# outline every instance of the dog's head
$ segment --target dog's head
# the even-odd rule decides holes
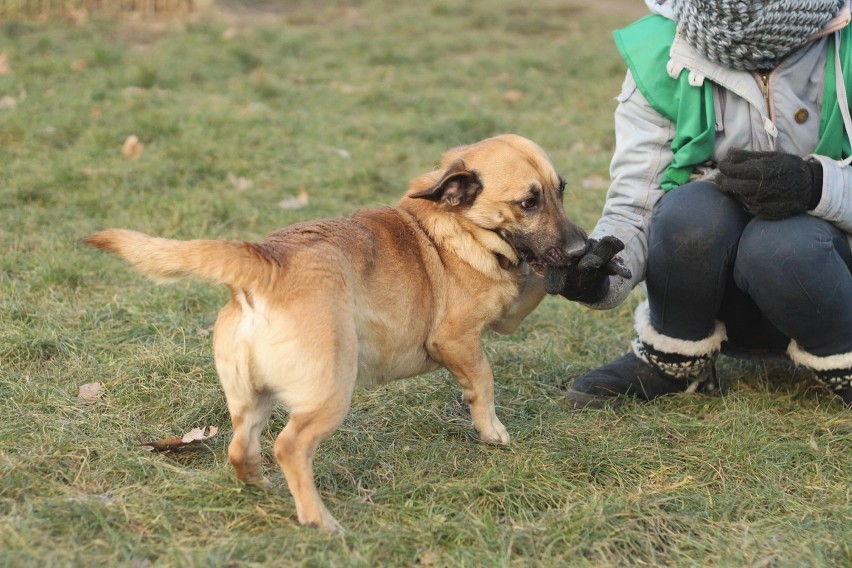
[[[557,172],[546,153],[535,143],[518,135],[500,135],[471,145],[455,148],[445,153],[439,171],[414,179],[407,194],[409,198],[430,200],[446,211],[459,215],[480,229],[494,233],[511,248],[517,261],[526,261],[539,273],[546,264],[567,265],[577,261],[585,252],[587,239],[584,231],[565,216],[562,199],[565,181]]]

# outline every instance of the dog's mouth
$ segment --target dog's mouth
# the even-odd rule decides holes
[[[563,251],[556,247],[551,247],[540,257],[536,256],[530,251],[524,251],[521,256],[534,272],[540,276],[543,276],[548,266],[566,266],[572,264],[572,259]]]
[[[551,246],[542,253],[534,251],[533,248],[526,243],[519,243],[504,231],[498,229],[494,231],[507,243],[513,248],[519,259],[529,265],[533,272],[543,277],[548,266],[567,266],[575,264],[579,261],[579,257],[568,252],[557,246]]]
[[[540,260],[533,259],[526,261],[535,274],[540,276],[544,276],[548,263],[544,261]]]

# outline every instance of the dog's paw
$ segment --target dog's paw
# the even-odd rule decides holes
[[[480,433],[480,437],[483,442],[496,445],[509,445],[510,439],[508,432],[504,425],[496,418],[490,423],[488,428],[479,429]]]
[[[267,491],[273,488],[273,484],[267,479],[261,475],[259,475],[246,479],[241,479],[241,480],[247,489]]]
[[[303,514],[299,514],[299,522],[303,525],[320,529],[332,534],[341,535],[345,535],[345,530],[342,526],[327,510],[323,510],[319,514],[317,518],[310,518]]]
[[[340,535],[344,535],[346,531],[338,521],[334,518],[330,518],[330,521],[323,525],[323,529],[333,534]]]

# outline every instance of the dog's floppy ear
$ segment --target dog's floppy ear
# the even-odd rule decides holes
[[[476,173],[467,169],[465,162],[460,158],[453,161],[436,184],[425,190],[408,195],[416,199],[425,199],[437,202],[444,202],[451,206],[468,205],[472,203],[481,191],[482,185]]]

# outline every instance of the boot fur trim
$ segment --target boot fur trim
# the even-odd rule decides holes
[[[635,312],[635,329],[638,335],[638,339],[657,351],[665,353],[700,357],[714,355],[719,352],[721,345],[727,338],[725,324],[717,320],[712,334],[705,339],[694,341],[678,339],[663,335],[656,331],[651,324],[649,303],[646,299],[637,308]]]
[[[852,352],[822,357],[813,355],[805,351],[792,339],[786,351],[794,363],[808,368],[815,371],[830,371],[837,370],[852,369]]]

